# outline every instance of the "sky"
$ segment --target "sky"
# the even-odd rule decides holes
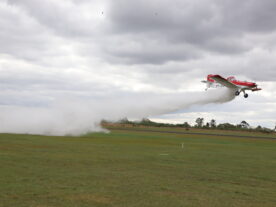
[[[225,77],[234,75],[237,79],[257,82],[263,90],[251,93],[247,99],[240,96],[227,103],[215,104],[194,105],[168,113],[149,116],[152,120],[163,122],[178,123],[188,122],[194,125],[196,117],[202,117],[207,121],[214,119],[219,123],[229,122],[237,124],[244,120],[253,126],[261,125],[267,127],[274,128],[276,121],[276,10],[276,0],[192,0],[142,0],[138,1],[130,0],[59,0],[0,0],[0,116],[12,116],[14,107],[26,107],[29,113],[22,113],[23,119],[28,119],[29,114],[41,107],[47,107],[57,100],[62,99],[63,106],[67,106],[67,101],[73,97],[82,101],[105,100],[104,105],[112,110],[113,104],[112,100],[124,97],[136,97],[136,101],[142,105],[150,95],[161,97],[173,93],[175,97],[190,94],[204,91],[205,86],[201,81],[209,74],[219,74]]]

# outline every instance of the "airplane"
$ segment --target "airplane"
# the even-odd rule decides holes
[[[204,90],[206,90],[211,87],[213,88],[220,87],[226,87],[235,90],[235,94],[236,96],[240,95],[240,94],[242,91],[244,95],[244,99],[248,97],[248,94],[244,91],[249,90],[253,91],[263,90],[260,88],[258,88],[256,83],[252,82],[242,81],[236,80],[234,76],[231,76],[227,78],[223,78],[223,77],[219,75],[214,75],[210,74],[207,76],[207,80],[208,81],[204,80],[201,82],[206,83],[207,88]]]

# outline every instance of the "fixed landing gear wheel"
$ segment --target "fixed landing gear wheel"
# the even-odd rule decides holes
[[[244,98],[247,98],[248,96],[248,94],[244,94]]]
[[[237,96],[241,93],[238,91],[236,91],[235,94]]]

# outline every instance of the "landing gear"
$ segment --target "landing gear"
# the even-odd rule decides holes
[[[246,91],[243,90],[239,91],[239,90],[234,93],[236,94],[234,95],[239,96],[242,91],[244,95],[244,98],[248,98],[248,94],[244,92]]]

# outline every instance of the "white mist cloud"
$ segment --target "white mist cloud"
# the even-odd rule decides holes
[[[26,133],[52,135],[78,135],[93,131],[98,131],[102,130],[99,124],[102,119],[117,120],[124,117],[137,118],[147,117],[153,115],[158,115],[183,109],[196,105],[201,105],[213,103],[222,103],[230,101],[234,99],[234,95],[233,91],[226,89],[218,89],[205,92],[199,92],[181,93],[165,95],[142,94],[136,95],[131,95],[123,97],[118,97],[90,100],[67,98],[58,100],[46,107],[39,107],[7,106],[0,106],[0,132],[13,133]]]

